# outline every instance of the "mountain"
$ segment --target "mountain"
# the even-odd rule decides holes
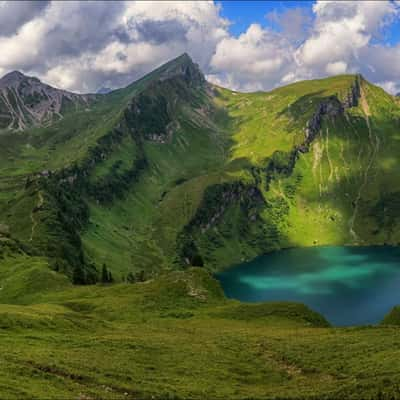
[[[332,329],[325,318],[302,304],[286,302],[248,304],[228,299],[211,273],[266,252],[293,246],[395,244],[400,242],[400,183],[398,171],[400,108],[397,100],[359,75],[346,75],[296,83],[267,92],[238,93],[208,83],[196,64],[185,53],[123,89],[101,95],[79,96],[53,88],[16,72],[1,79],[2,128],[0,132],[0,347],[7,362],[0,363],[0,398],[158,399],[331,398],[397,398],[400,367],[398,362],[399,310],[397,306],[384,318],[382,325]],[[35,93],[37,102],[30,109],[29,94]]]
[[[16,70],[7,74],[0,79],[0,129],[7,129],[22,130],[34,126],[42,126],[62,118],[71,108],[84,107],[88,107],[95,97],[92,95],[80,95],[57,89],[43,83],[38,79],[33,77],[29,77]]]
[[[100,87],[96,92],[96,94],[106,94],[112,91],[113,90],[107,87]]]
[[[400,149],[396,138],[400,117],[400,107],[391,96],[358,75],[345,75],[319,80],[300,82],[268,92],[238,93],[211,85],[188,55],[184,54],[129,86],[95,98],[69,94],[47,86],[34,79],[15,73],[2,78],[2,87],[18,92],[20,98],[28,90],[47,90],[48,98],[59,99],[69,95],[75,103],[61,119],[51,117],[45,125],[26,126],[23,135],[16,135],[11,128],[0,134],[1,176],[0,223],[8,229],[10,239],[30,248],[31,252],[48,257],[53,268],[66,273],[77,282],[93,282],[99,278],[101,267],[104,263],[118,280],[130,273],[154,274],[161,270],[189,266],[203,266],[214,271],[272,250],[294,246],[396,244],[400,241],[400,210],[397,154]],[[10,110],[10,115],[20,115],[20,101]]]
[[[0,218],[4,226],[9,227],[11,237],[30,247],[34,251],[50,257],[53,268],[65,272],[71,277],[76,273],[76,281],[87,282],[97,280],[97,255],[93,253],[90,242],[83,235],[99,224],[93,218],[95,213],[103,207],[108,207],[125,197],[141,175],[149,170],[148,165],[154,158],[147,151],[164,151],[161,147],[157,150],[155,144],[169,144],[173,140],[172,134],[184,124],[193,124],[193,132],[208,128],[211,122],[202,106],[209,102],[206,83],[198,68],[187,55],[183,55],[126,88],[95,99],[90,105],[71,107],[63,118],[43,126],[26,127],[23,135],[16,135],[11,128],[0,136],[2,178],[0,184],[3,195],[0,201]],[[4,80],[4,86],[21,89],[19,81],[6,76]],[[177,148],[183,157],[183,141]],[[12,113],[16,114],[20,108],[17,104]],[[212,155],[203,154],[205,149],[200,153],[211,159]],[[197,137],[200,142],[206,139]]]

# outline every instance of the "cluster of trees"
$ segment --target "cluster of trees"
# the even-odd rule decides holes
[[[57,173],[52,174],[45,178],[41,178],[28,187],[28,196],[40,192],[43,198],[42,205],[36,209],[36,219],[41,222],[36,231],[37,233],[32,244],[39,254],[45,254],[53,261],[52,265],[55,270],[65,273],[72,278],[73,282],[79,284],[95,283],[97,279],[97,273],[96,268],[85,260],[80,232],[86,225],[89,219],[89,209],[80,192],[79,180],[72,186],[67,179],[72,171],[64,170]]]

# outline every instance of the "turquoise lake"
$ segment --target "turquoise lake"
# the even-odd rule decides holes
[[[314,310],[320,312],[332,325],[341,326],[372,324],[379,323],[394,305],[400,305],[400,248],[396,247],[313,247],[283,250],[259,257],[253,261],[240,264],[217,275],[227,297],[247,302],[276,301],[292,301],[304,303]]]

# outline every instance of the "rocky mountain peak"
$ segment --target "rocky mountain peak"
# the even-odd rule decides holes
[[[110,89],[112,88],[102,86],[102,87],[99,88],[96,92],[96,94],[105,94],[109,93],[113,91],[113,89]]]
[[[75,94],[64,90],[57,89],[41,82],[38,78],[27,76],[18,71],[13,71],[0,78],[0,129],[23,130],[32,126],[40,126],[48,124],[55,120],[62,118],[64,112],[68,105],[84,105],[88,103],[93,96]]]
[[[198,65],[199,64],[194,63],[190,56],[186,53],[183,53],[182,55],[164,65],[159,78],[161,81],[175,77],[180,76],[186,81],[186,83],[192,86],[198,86],[203,84],[206,82],[205,78]]]
[[[19,83],[23,80],[28,78],[25,75],[19,71],[12,71],[3,76],[0,80],[0,87],[3,87],[12,86]]]

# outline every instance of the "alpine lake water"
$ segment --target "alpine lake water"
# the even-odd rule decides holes
[[[380,322],[393,306],[400,304],[400,247],[355,247],[339,246],[337,247],[324,247],[294,248],[271,253],[233,267],[217,275],[227,297],[247,302],[280,301],[291,301],[304,303],[314,310],[320,313],[334,326],[347,326],[375,324]]]

